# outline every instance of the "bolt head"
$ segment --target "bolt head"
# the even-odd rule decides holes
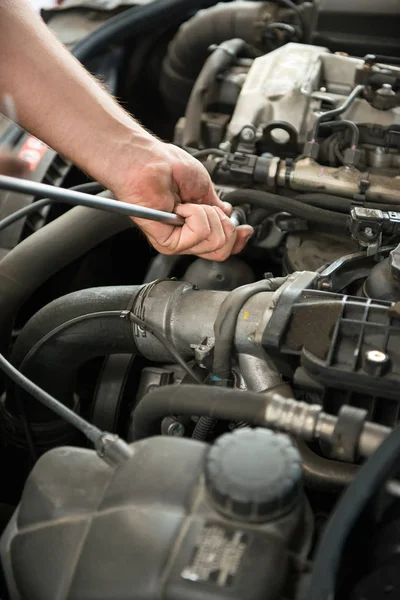
[[[255,133],[252,127],[244,127],[241,132],[241,138],[243,141],[250,142],[254,140],[255,138]]]
[[[176,423],[171,423],[168,427],[168,428],[167,432],[169,436],[182,437],[183,437],[185,430],[184,425],[178,422],[174,422]]]

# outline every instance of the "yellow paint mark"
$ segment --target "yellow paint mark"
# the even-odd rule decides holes
[[[245,311],[243,316],[245,320],[249,318],[249,312]]]

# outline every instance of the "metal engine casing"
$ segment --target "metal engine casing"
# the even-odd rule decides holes
[[[356,69],[363,67],[364,60],[340,54],[332,54],[324,47],[294,43],[288,43],[282,47],[255,59],[250,69],[239,96],[233,115],[228,127],[226,140],[230,141],[238,135],[244,126],[251,124],[258,126],[275,121],[283,121],[291,125],[297,132],[299,142],[303,143],[321,111],[328,110],[342,104],[354,86]],[[400,108],[383,111],[376,109],[363,99],[357,99],[341,118],[350,120],[356,123],[372,123],[383,126],[400,123]],[[278,141],[286,141],[287,133],[277,129],[274,133],[274,138]]]

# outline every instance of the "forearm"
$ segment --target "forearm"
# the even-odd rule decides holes
[[[0,97],[7,93],[14,101],[18,121],[23,127],[65,156],[107,186],[112,185],[111,175],[121,161],[121,157],[126,156],[127,163],[134,158],[133,153],[143,145],[151,143],[150,137],[85,70],[52,34],[41,20],[24,0],[0,0]]]

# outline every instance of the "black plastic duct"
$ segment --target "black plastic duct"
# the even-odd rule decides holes
[[[136,350],[132,326],[128,309],[142,286],[114,286],[116,287],[94,288],[75,292],[57,299],[43,308],[30,319],[23,329],[12,351],[11,362],[24,374],[67,406],[73,406],[76,375],[80,367],[92,358],[115,354],[134,354]],[[34,401],[27,395],[19,391],[26,400],[26,408],[29,418],[35,422],[54,419],[54,415]],[[8,393],[7,405],[8,411],[13,412],[13,399]]]
[[[163,62],[160,85],[161,92],[168,108],[174,116],[178,116],[183,114],[193,86],[209,53],[209,47],[214,44],[220,44],[228,39],[239,38],[250,44],[257,46],[262,45],[262,33],[266,22],[277,14],[278,6],[265,2],[239,1],[227,4],[218,4],[214,7],[199,12],[191,19],[183,24],[169,46],[167,55]]]
[[[82,207],[76,207],[44,227],[23,241],[6,255],[0,262],[0,348],[2,352],[7,352],[10,338],[10,333],[16,314],[24,302],[49,278],[64,267],[110,237],[133,226],[131,219],[106,212]]]

